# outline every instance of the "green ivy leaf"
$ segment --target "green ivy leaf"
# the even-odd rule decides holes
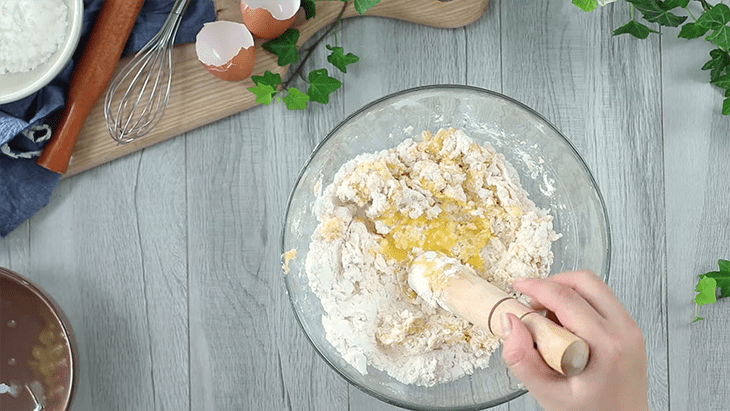
[[[248,88],[249,91],[256,95],[255,101],[260,104],[269,105],[272,101],[272,99],[276,93],[276,89],[270,85],[266,84],[259,84],[255,87]]]
[[[730,89],[726,89],[724,95],[724,97],[728,98],[729,96],[730,98]]]
[[[701,26],[713,30],[720,28],[730,22],[730,8],[724,4],[720,3],[710,9],[702,13],[695,23]]]
[[[326,45],[326,48],[332,52],[327,58],[328,61],[344,73],[348,73],[346,67],[347,65],[355,63],[359,61],[359,57],[351,53],[344,54],[344,49],[341,47],[334,47],[330,45]]]
[[[723,49],[727,49],[730,48],[730,28],[726,25],[724,25],[718,29],[715,30],[705,38],[710,41],[714,44]]]
[[[288,110],[302,110],[306,108],[306,103],[310,98],[307,94],[303,93],[294,87],[287,88],[287,96],[283,97],[283,100]]]
[[[573,4],[578,7],[585,12],[591,11],[595,9],[598,5],[598,4],[597,0],[572,0]]]
[[[700,306],[716,302],[716,291],[717,283],[715,279],[711,277],[705,276],[701,276],[701,278],[696,286],[695,290],[699,294],[695,297],[694,302],[699,306]]]
[[[720,297],[724,298],[730,296],[730,262],[726,260],[719,260],[718,265],[720,269],[719,271],[712,271],[700,276],[700,278],[707,276],[715,279],[720,290]],[[726,98],[723,103],[723,114],[730,114],[730,98]],[[727,107],[728,112],[725,111]]]
[[[713,81],[711,81],[711,84],[714,85],[723,89],[730,89],[730,76],[727,72],[726,74]]]
[[[288,29],[278,37],[263,44],[264,49],[278,56],[278,66],[284,66],[295,62],[299,59],[296,43],[299,38],[299,31],[295,29]]]
[[[685,16],[678,16],[666,10],[655,0],[626,0],[635,6],[642,14],[647,21],[654,22],[664,26],[676,27],[683,23],[688,18]]]
[[[698,38],[704,35],[709,29],[701,26],[695,23],[688,23],[683,25],[677,37],[688,39]]]
[[[719,49],[714,49],[709,52],[711,59],[703,65],[702,70],[710,70],[719,66],[725,65],[724,63],[726,59],[727,55],[723,50]]]
[[[354,7],[357,13],[361,15],[363,14],[368,10],[378,4],[382,0],[354,0]]]
[[[711,59],[702,66],[702,70],[711,70],[710,76],[711,82],[719,79],[722,75],[726,67],[730,65],[730,55],[726,52],[718,48],[710,51],[710,55]]]
[[[729,274],[730,274],[730,261],[721,259],[719,260],[718,261],[718,265],[721,272],[725,272]]]
[[[316,16],[316,8],[315,1],[313,0],[301,0],[301,6],[305,11],[305,16],[307,20]]]
[[[702,305],[713,303],[716,301],[716,288],[720,287],[720,298],[730,297],[730,260],[718,260],[719,271],[714,271],[699,275],[699,280],[695,289],[698,293],[694,300],[695,304],[695,317],[692,322],[696,322],[705,319],[698,316],[698,307]],[[730,98],[725,98],[723,105],[723,114],[730,114]],[[726,89],[726,97],[728,97],[730,89]]]
[[[723,298],[730,296],[730,272],[715,271],[709,272],[699,277],[709,277],[715,279],[718,288],[720,288],[720,297]],[[730,111],[730,99],[725,99],[723,105],[723,114],[730,114],[730,112],[726,113],[725,112],[726,105]]]
[[[682,8],[686,8],[688,5],[690,0],[666,0],[662,3],[660,3],[660,5],[663,9],[667,10],[671,10],[678,7]]]
[[[660,33],[634,20],[631,21],[613,31],[614,35],[626,34],[630,34],[640,39],[646,39],[650,33]]]
[[[253,76],[251,77],[253,81],[256,85],[269,85],[275,88],[277,86],[282,82],[281,75],[278,73],[273,73],[267,70],[263,76]]]
[[[728,66],[723,66],[711,71],[710,76],[710,82],[714,81],[720,78],[726,74],[726,71]],[[728,95],[725,96],[728,97]]]
[[[329,76],[326,69],[320,69],[310,72],[308,77],[309,83],[309,87],[307,93],[311,101],[319,102],[326,105],[329,101],[329,94],[330,94],[342,86],[342,83],[338,80]]]

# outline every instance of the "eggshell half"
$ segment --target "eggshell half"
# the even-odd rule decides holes
[[[245,25],[228,21],[217,21],[206,23],[197,35],[195,47],[197,56],[202,65],[213,75],[227,81],[236,81],[244,79],[252,73],[255,63],[255,50],[253,36]]]
[[[277,37],[289,28],[293,24],[296,13],[300,7],[300,0],[242,0],[240,3],[240,8],[244,23],[255,37],[263,39],[272,39]]]

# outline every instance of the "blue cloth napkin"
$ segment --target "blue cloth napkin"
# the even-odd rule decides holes
[[[51,135],[51,129],[46,120],[63,109],[70,79],[74,64],[80,57],[96,16],[104,0],[84,0],[84,21],[81,40],[72,61],[50,84],[32,95],[18,101],[0,106],[0,237],[4,237],[47,204],[61,176],[36,165],[36,158]],[[146,0],[123,53],[125,55],[140,49],[156,34],[172,9],[174,0]],[[192,0],[181,22],[175,43],[192,42],[204,23],[215,20],[216,12],[213,0]]]

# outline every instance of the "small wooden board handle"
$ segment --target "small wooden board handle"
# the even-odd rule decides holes
[[[505,292],[488,282],[467,272],[461,273],[459,278],[449,279],[448,287],[444,292],[443,300],[454,314],[468,320],[478,326],[488,329],[501,338],[503,334],[500,318],[503,313],[511,313],[520,318],[530,331],[537,346],[537,349],[545,361],[550,367],[567,376],[573,376],[582,372],[586,365],[589,357],[589,346],[584,340],[513,298],[509,298]]]
[[[482,16],[488,5],[490,0],[462,0],[421,2],[414,6],[411,0],[382,0],[379,4],[368,10],[364,15],[369,16],[391,18],[438,28],[458,28],[472,23]],[[302,45],[315,33],[334,22],[342,11],[342,19],[361,16],[355,10],[353,1],[346,4],[339,2],[316,2],[316,19],[307,24],[303,10],[299,12],[293,26],[299,27],[300,35],[297,44]],[[241,17],[235,16],[234,21]]]
[[[106,0],[102,5],[87,43],[78,64],[74,69],[70,83],[66,107],[59,124],[55,129],[51,138],[44,148],[37,161],[39,165],[51,171],[61,174],[66,172],[76,141],[87,117],[106,89],[142,6],[145,0]]]

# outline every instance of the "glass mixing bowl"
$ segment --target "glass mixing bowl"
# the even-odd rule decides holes
[[[335,174],[344,163],[360,154],[392,148],[409,137],[420,142],[420,131],[453,127],[461,129],[478,143],[489,143],[509,161],[517,171],[523,186],[538,207],[551,210],[555,231],[563,236],[552,245],[554,256],[551,274],[565,271],[590,269],[606,281],[609,273],[610,253],[610,230],[605,205],[595,181],[585,163],[570,142],[542,116],[521,103],[492,91],[460,85],[438,85],[411,89],[395,93],[368,104],[339,124],[316,148],[301,172],[290,196],[286,212],[281,241],[282,253],[295,249],[298,255],[284,264],[287,268],[284,279],[295,314],[308,339],[328,364],[348,381],[360,389],[386,402],[402,407],[420,410],[474,410],[499,405],[526,393],[510,375],[498,349],[491,357],[488,367],[453,382],[427,387],[403,384],[381,371],[369,366],[367,375],[361,374],[343,359],[337,350],[328,342],[322,324],[323,309],[318,298],[310,289],[304,266],[311,236],[318,224],[313,209],[318,187],[324,188],[332,182]]]

